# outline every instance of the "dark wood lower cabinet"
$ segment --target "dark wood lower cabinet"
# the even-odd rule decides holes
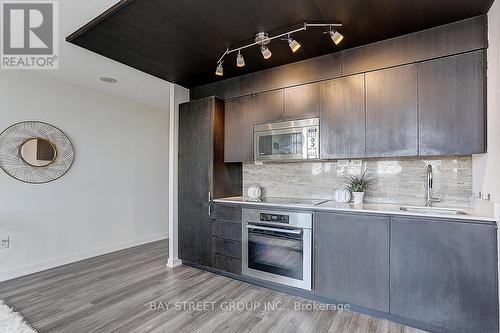
[[[495,226],[455,221],[450,222],[419,218],[393,218],[391,224],[391,286],[390,313],[401,317],[437,326],[448,332],[464,332],[498,333],[498,298],[496,240],[497,231]]]
[[[389,312],[389,218],[382,216],[342,214],[332,213],[317,213],[315,222],[314,277],[314,290],[317,295],[353,304],[386,312]]]
[[[219,270],[222,271],[237,274],[241,274],[242,270],[242,263],[241,259],[240,259],[214,254],[213,259],[214,264],[214,268]]]
[[[211,253],[213,257],[213,268],[226,272],[241,274],[242,268],[242,223],[241,225],[242,213],[241,206],[217,204],[215,206],[214,218],[212,222],[212,249]]]

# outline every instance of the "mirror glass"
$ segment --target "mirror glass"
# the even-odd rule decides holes
[[[22,158],[24,162],[32,166],[41,167],[49,165],[56,159],[57,153],[55,146],[49,141],[44,139],[34,138],[25,141],[21,147],[20,153]]]

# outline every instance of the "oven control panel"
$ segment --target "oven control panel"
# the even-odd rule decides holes
[[[318,131],[318,127],[316,126],[307,129],[307,157],[308,159],[315,158],[319,158],[319,150]]]
[[[288,224],[290,223],[289,218],[290,218],[289,215],[272,214],[266,213],[260,213],[260,221],[265,222],[280,223],[284,224]]]

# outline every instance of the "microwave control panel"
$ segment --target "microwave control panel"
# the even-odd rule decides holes
[[[307,158],[310,159],[319,158],[319,148],[318,131],[318,127],[312,127],[307,129]]]

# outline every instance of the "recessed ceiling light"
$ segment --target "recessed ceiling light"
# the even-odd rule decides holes
[[[102,82],[109,83],[116,83],[117,81],[117,79],[110,77],[100,77],[100,79]]]

